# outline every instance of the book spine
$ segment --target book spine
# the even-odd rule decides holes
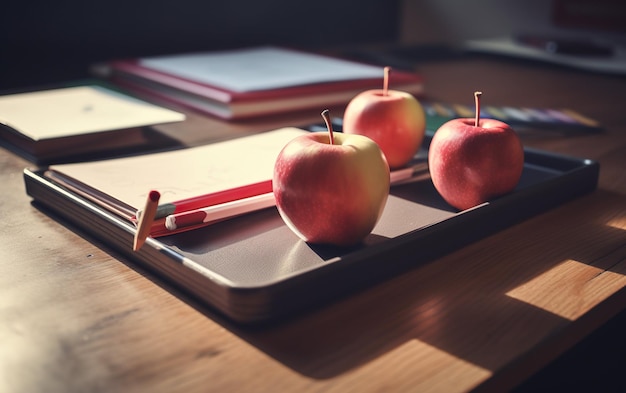
[[[132,77],[141,78],[155,82],[178,89],[202,96],[207,97],[220,102],[229,103],[233,98],[231,93],[219,89],[171,75],[159,72],[139,65],[133,62],[123,61],[119,61],[110,63],[110,71],[113,75],[118,74],[123,74]]]
[[[144,86],[132,80],[127,79],[120,75],[115,75],[110,78],[111,82],[145,99],[181,109],[190,109],[200,113],[217,117],[228,121],[234,117],[232,112],[229,108],[227,104],[219,105],[212,105],[207,102],[205,103],[200,100],[192,100],[179,98],[160,90]]]

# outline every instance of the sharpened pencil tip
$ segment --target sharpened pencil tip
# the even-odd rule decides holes
[[[158,191],[152,190],[149,194],[149,199],[154,203],[158,202],[160,198],[160,194]]]

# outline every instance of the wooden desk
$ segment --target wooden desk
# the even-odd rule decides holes
[[[597,135],[524,137],[526,145],[600,161],[601,169],[598,190],[381,284],[275,325],[252,329],[233,325],[112,250],[32,206],[24,191],[21,170],[30,163],[0,149],[1,218],[0,239],[0,390],[13,392],[160,391],[273,392],[417,391],[422,392],[502,391],[517,385],[626,307],[626,79],[492,59],[470,58],[464,60],[424,63],[417,68],[426,78],[426,91],[434,98],[455,102],[471,101],[473,90],[483,90],[485,103],[573,108],[605,123],[607,132]],[[184,127],[163,129],[193,145],[239,132],[317,121],[317,113],[307,118],[295,116],[257,123],[228,125],[193,115]]]

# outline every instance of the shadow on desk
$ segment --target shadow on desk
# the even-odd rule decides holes
[[[606,304],[593,310],[573,323],[565,316],[560,315],[541,305],[541,298],[517,289],[570,261],[625,275],[624,256],[595,258],[586,252],[592,242],[602,241],[624,254],[626,231],[605,224],[618,213],[624,214],[623,195],[600,190],[566,204],[568,209],[557,208],[491,236],[489,250],[485,250],[484,242],[477,242],[446,256],[362,291],[356,296],[348,296],[331,303],[267,325],[250,327],[233,324],[164,281],[119,255],[114,256],[255,347],[292,370],[313,379],[329,379],[346,373],[358,367],[371,366],[381,357],[402,356],[402,362],[420,361],[427,355],[429,368],[424,369],[424,379],[431,375],[438,363],[429,359],[456,358],[466,366],[497,374],[488,383],[492,389],[505,384],[504,379],[518,383],[551,361],[557,355],[611,317]],[[567,230],[567,242],[545,243],[555,239],[552,234]],[[502,365],[523,364],[528,374],[522,375]],[[612,339],[623,337],[615,328],[617,334],[605,344],[614,348]],[[549,251],[538,258],[535,246]],[[591,211],[583,208],[587,204],[595,204],[600,207]],[[537,377],[527,383],[541,383],[545,377]],[[88,239],[98,246],[107,248],[93,239]],[[597,356],[603,352],[591,346]],[[572,215],[571,211],[581,211],[580,215]],[[538,352],[528,349],[542,347]],[[611,265],[614,259],[621,261]]]
[[[595,329],[610,317],[600,306],[572,324],[568,318],[531,303],[535,299],[525,300],[523,295],[514,295],[515,289],[560,266],[565,261],[571,261],[626,275],[623,261],[610,265],[610,258],[592,259],[583,251],[590,242],[603,241],[612,243],[619,254],[624,252],[626,231],[603,224],[607,217],[592,216],[582,209],[579,216],[563,215],[557,209],[542,216],[542,226],[532,234],[528,229],[511,228],[493,236],[505,238],[508,250],[490,250],[489,255],[503,254],[508,260],[483,260],[478,256],[484,251],[480,242],[469,246],[437,261],[380,284],[355,296],[340,300],[330,305],[265,328],[250,329],[234,326],[229,327],[238,335],[277,360],[302,374],[319,379],[331,378],[374,360],[399,348],[414,345],[432,347],[484,369],[499,372],[502,364],[508,364],[518,356],[540,367],[552,360],[539,354],[527,354],[528,349],[540,344],[557,352],[572,345],[589,332],[580,326],[585,324],[589,330]],[[623,196],[603,191],[598,192],[571,202],[568,212],[588,203],[602,204],[607,215],[623,210]],[[533,247],[549,238],[548,234],[566,229],[579,237],[573,241],[555,244],[543,258],[536,260]],[[505,280],[485,280],[480,288],[476,281],[461,285],[463,278],[478,274],[484,277],[509,277]],[[562,332],[548,340],[540,333],[557,329]],[[530,233],[528,237],[515,239],[517,233]],[[492,298],[494,293],[502,294],[496,299]],[[592,231],[588,231],[590,226],[599,226]],[[484,298],[484,302],[469,301]],[[502,378],[509,376],[505,369]]]

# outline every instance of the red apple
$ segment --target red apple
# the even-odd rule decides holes
[[[513,191],[520,179],[524,163],[524,153],[522,144],[516,132],[506,123],[492,119],[479,119],[481,92],[476,92],[476,119],[461,118],[448,121],[437,130],[430,145],[428,159],[431,178],[435,187],[441,196],[451,205],[462,211]]]
[[[369,90],[360,93],[351,100],[345,110],[343,121],[343,132],[350,134],[359,134],[367,136],[374,140],[380,147],[384,153],[392,170],[403,167],[414,157],[421,145],[425,134],[425,115],[422,106],[414,96],[406,92],[388,89],[389,67],[385,67],[384,88]]]
[[[278,211],[289,228],[304,241],[314,244],[329,244],[341,246],[348,246],[358,244],[371,232],[381,216],[389,193],[390,181],[390,171],[384,155],[376,143],[366,136],[333,133],[327,111],[323,111],[329,132],[314,132],[297,137],[288,143],[282,150],[277,158],[273,176],[273,190]]]

